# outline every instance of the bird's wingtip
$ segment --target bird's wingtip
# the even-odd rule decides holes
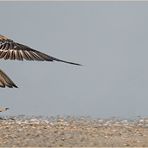
[[[16,88],[18,88],[18,86],[16,85],[12,85]]]

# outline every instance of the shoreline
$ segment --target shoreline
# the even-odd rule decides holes
[[[100,119],[102,118],[96,119],[89,117],[73,117],[69,116],[65,117],[58,116],[54,117],[30,116],[21,115],[19,116],[2,116],[0,119],[0,146],[5,147],[15,146],[19,147],[22,146],[26,147],[29,146],[34,147],[32,146],[38,147],[42,146],[43,147],[61,147],[59,146],[68,147],[82,147],[80,146],[89,147],[111,147],[140,146],[148,146],[148,118],[139,118],[135,120],[129,120],[123,119],[123,120],[116,118]]]

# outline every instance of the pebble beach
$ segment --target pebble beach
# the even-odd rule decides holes
[[[27,117],[23,115],[19,115],[21,116],[3,117],[0,118],[0,146],[3,147],[59,147],[63,146],[64,147],[83,147],[81,146],[88,147],[123,147],[127,146],[134,147],[132,146],[139,147],[137,146],[144,147],[148,146],[148,118],[141,118],[133,120],[123,120],[115,118],[107,119],[94,119],[87,117],[46,117]]]

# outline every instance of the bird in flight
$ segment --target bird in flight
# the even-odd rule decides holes
[[[32,48],[22,44],[16,42],[6,37],[7,36],[0,35],[0,59],[11,60],[19,60],[23,61],[25,58],[25,60],[36,61],[50,61],[48,62],[57,61],[62,62],[75,65],[79,65],[80,66],[81,64],[71,62],[59,59],[46,54],[36,50]],[[0,71],[0,87],[6,87],[6,86],[10,88],[15,87],[17,88],[16,84],[1,70]]]

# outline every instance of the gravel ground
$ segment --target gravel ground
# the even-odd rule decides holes
[[[148,118],[144,118],[133,120],[122,120],[113,118],[111,119],[93,119],[86,117],[82,117],[78,118],[74,117],[63,117],[65,118],[59,117],[34,117],[19,116],[15,117],[2,117],[0,120],[0,147],[10,147],[15,146],[19,147],[21,146],[28,147],[26,146],[34,147],[32,146],[40,147],[40,146],[44,147],[48,147],[52,146],[55,147],[63,146],[68,147],[74,146],[78,147],[83,146],[100,147],[98,146],[104,147],[108,146],[109,147],[114,146],[112,147],[121,146],[148,146]]]

